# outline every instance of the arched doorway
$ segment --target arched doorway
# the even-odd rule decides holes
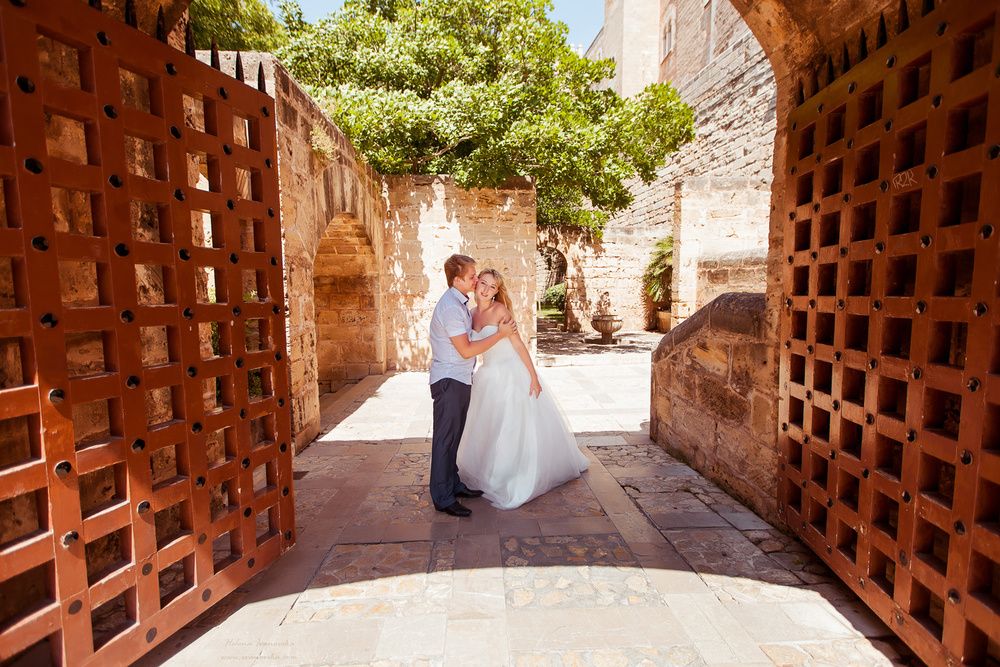
[[[315,257],[313,279],[316,334],[317,379],[320,394],[337,390],[370,375],[385,372],[385,337],[381,311],[381,293],[378,261],[363,224],[352,214],[340,214],[331,221],[320,240]]]
[[[536,283],[538,287],[538,300],[536,312],[540,322],[538,326],[557,327],[565,331],[565,325],[567,261],[563,253],[552,247],[540,246],[536,260]]]

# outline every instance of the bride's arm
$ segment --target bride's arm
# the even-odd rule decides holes
[[[529,395],[537,397],[541,392],[541,387],[529,353],[519,334],[515,331],[509,338],[515,350],[527,369],[529,373],[531,380],[529,391]],[[504,317],[511,317],[510,313],[504,309]]]

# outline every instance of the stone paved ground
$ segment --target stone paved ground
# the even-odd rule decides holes
[[[426,488],[430,429],[430,405],[426,373],[401,373],[375,377],[323,399],[324,434],[295,460],[297,544],[281,559],[141,660],[140,665],[543,665],[552,667],[587,665],[919,665],[889,631],[806,548],[771,527],[685,465],[660,451],[647,437],[649,367],[647,363],[546,367],[541,372],[563,405],[592,466],[582,477],[514,511],[498,511],[481,499],[469,501],[474,516],[460,520],[434,511]]]

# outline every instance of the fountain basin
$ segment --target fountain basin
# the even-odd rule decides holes
[[[611,314],[605,315],[594,315],[591,321],[593,328],[601,334],[600,344],[608,345],[613,343],[613,334],[621,329],[623,325],[623,321],[620,316]]]

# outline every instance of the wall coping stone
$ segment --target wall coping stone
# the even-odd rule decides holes
[[[766,327],[765,317],[766,311],[765,293],[745,293],[731,292],[719,296],[679,324],[664,335],[652,356],[652,361],[654,365],[670,356],[675,351],[682,347],[684,342],[703,329],[707,329],[743,335],[763,341]]]
[[[760,340],[764,340],[766,328],[765,316],[766,310],[766,301],[764,293],[744,293],[732,292],[721,295],[708,304],[710,327],[713,330],[738,334],[747,336]]]
[[[701,255],[698,260],[698,268],[738,267],[752,265],[766,265],[768,249],[765,245],[761,247],[716,253],[706,253]]]

